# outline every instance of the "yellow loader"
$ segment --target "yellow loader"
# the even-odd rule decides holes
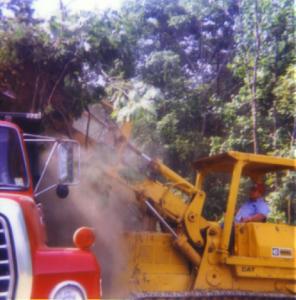
[[[157,220],[153,229],[134,232],[126,232],[123,240],[127,249],[127,262],[112,280],[113,286],[119,287],[120,293],[107,296],[118,297],[131,297],[135,299],[248,299],[296,299],[296,227],[292,225],[264,222],[234,223],[240,188],[248,180],[257,182],[273,174],[280,176],[296,172],[296,159],[291,159],[231,151],[226,153],[196,160],[193,164],[196,174],[195,182],[191,183],[158,160],[153,160],[139,151],[128,141],[129,127],[125,126],[117,148],[122,152],[131,151],[145,161],[150,174],[139,181],[125,180],[119,171],[121,163],[117,163],[118,169],[107,172],[110,177],[114,178],[134,191],[139,208],[145,212],[148,219]],[[215,173],[229,180],[228,196],[223,200],[226,204],[223,225],[217,221],[206,219],[205,207],[208,200],[205,191],[205,182]],[[120,162],[125,165],[123,158]]]
[[[130,232],[126,233],[125,240],[128,244],[129,262],[120,273],[123,275],[113,279],[121,286],[126,288],[122,295],[128,296],[132,293],[139,299],[168,298],[193,299],[197,297],[206,298],[229,298],[233,297],[277,299],[296,298],[296,227],[288,224],[280,224],[252,222],[235,224],[234,219],[239,189],[243,178],[249,178],[253,181],[258,180],[271,173],[277,173],[291,171],[296,171],[296,160],[231,151],[223,154],[201,159],[193,164],[197,172],[195,184],[191,184],[159,161],[151,161],[149,167],[166,179],[165,184],[155,179],[146,179],[139,183],[126,183],[135,191],[139,203],[144,203],[149,214],[159,221],[160,226],[156,231]],[[208,220],[203,216],[204,208],[207,198],[203,188],[206,178],[214,173],[224,174],[230,178],[229,190],[223,226],[217,222]],[[184,194],[188,197],[179,196]]]

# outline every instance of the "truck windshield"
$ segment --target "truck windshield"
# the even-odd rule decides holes
[[[28,178],[25,165],[23,151],[22,152],[21,142],[18,133],[15,129],[3,126],[4,127],[0,127],[0,189],[11,190],[16,190],[23,189],[28,187]]]

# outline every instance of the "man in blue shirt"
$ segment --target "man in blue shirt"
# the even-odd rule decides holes
[[[245,222],[264,222],[266,219],[269,212],[269,208],[263,197],[265,189],[264,190],[264,185],[260,183],[257,183],[251,188],[250,193],[250,199],[245,203],[241,206],[235,217],[235,221],[236,223]]]

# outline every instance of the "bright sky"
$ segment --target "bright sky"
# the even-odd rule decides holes
[[[108,8],[119,9],[121,5],[124,0],[62,0],[64,6],[71,10],[75,12],[82,10],[88,10],[92,11],[97,10],[102,10]],[[47,18],[51,16],[58,13],[60,0],[36,0],[34,6],[36,10],[36,17]]]

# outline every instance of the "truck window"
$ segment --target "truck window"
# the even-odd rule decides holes
[[[15,129],[3,126],[4,127],[0,127],[0,189],[4,189],[7,190],[11,189],[15,190],[22,189],[28,187],[28,178],[25,165],[24,158],[23,150],[21,146],[21,142],[18,133]]]

